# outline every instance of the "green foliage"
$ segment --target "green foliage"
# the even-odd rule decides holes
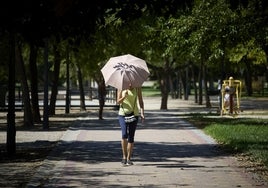
[[[172,72],[184,67],[190,62],[195,65],[199,65],[200,61],[204,62],[209,70],[213,70],[213,76],[221,71],[219,64],[223,62],[236,62],[230,71],[237,74],[245,57],[248,63],[261,64],[267,63],[267,46],[268,42],[267,15],[267,4],[262,0],[252,0],[245,3],[241,1],[236,3],[224,0],[172,1],[168,2],[155,0],[150,2],[144,1],[112,1],[108,3],[101,1],[96,2],[70,1],[63,4],[48,2],[40,4],[39,0],[28,9],[10,10],[18,12],[14,15],[8,12],[12,6],[3,7],[2,15],[13,15],[5,19],[1,19],[3,26],[5,21],[12,23],[13,19],[18,21],[15,24],[19,29],[23,41],[32,41],[38,46],[42,46],[44,37],[50,37],[51,43],[57,38],[57,43],[61,46],[62,62],[67,61],[64,53],[66,44],[70,45],[72,62],[80,66],[85,77],[99,74],[100,69],[110,57],[127,53],[146,59],[151,66],[161,68],[167,66]],[[1,78],[5,78],[7,68],[0,68]],[[41,52],[38,58],[40,63],[38,65],[41,71],[43,61]],[[25,61],[28,57],[27,48],[23,49]],[[18,2],[23,8],[29,4]],[[8,48],[4,49],[0,51],[5,55]],[[1,60],[1,65],[7,60]],[[53,62],[52,55],[49,60]],[[64,65],[61,70],[64,71]]]
[[[225,47],[226,41],[228,41],[233,32],[230,28],[233,24],[232,22],[235,18],[235,14],[229,9],[227,2],[223,0],[215,1],[211,0],[206,2],[202,1],[196,1],[191,16],[194,24],[194,29],[191,33],[189,37],[191,48],[192,57],[195,58],[194,61],[200,61],[202,56],[207,63],[212,61],[216,62],[224,55],[225,51]]]
[[[234,41],[233,45],[228,50],[228,56],[230,61],[236,63],[245,62],[253,64],[263,64],[267,63],[267,55],[265,51],[267,47],[267,34],[268,30],[266,22],[267,22],[267,5],[261,1],[252,0],[248,2],[248,4],[241,7],[234,11],[237,15],[236,24],[236,36],[233,37]]]
[[[0,35],[0,83],[1,85],[6,84],[7,86],[8,74],[8,68],[9,58],[8,53],[9,55],[9,50],[8,37],[5,35]]]
[[[241,62],[243,59],[244,58],[245,58],[250,61],[254,64],[263,64],[267,63],[267,57],[265,51],[257,44],[255,39],[253,37],[252,39],[244,43],[240,43],[236,46],[235,47],[230,49],[229,53],[230,61],[237,63]]]

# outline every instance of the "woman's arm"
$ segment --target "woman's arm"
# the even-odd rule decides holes
[[[144,114],[144,104],[142,95],[142,91],[141,88],[138,88],[137,92],[138,90],[138,96],[140,109],[140,113],[142,120],[143,121],[145,117]]]
[[[126,90],[126,93],[125,91],[123,96],[123,92],[122,90],[121,90],[119,90],[117,94],[117,103],[120,104],[121,104],[126,97],[127,97],[128,93]]]

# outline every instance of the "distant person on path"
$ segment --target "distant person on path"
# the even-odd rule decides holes
[[[228,85],[227,87],[225,87],[224,102],[224,106],[225,108],[229,107],[230,103],[230,89]]]
[[[223,110],[222,109],[222,96],[220,95],[222,95],[221,91],[222,87],[222,82],[219,78],[218,83],[218,88],[217,86],[218,94],[219,107],[219,111]]]
[[[134,137],[138,121],[139,115],[139,110],[137,104],[137,99],[139,102],[141,120],[143,123],[144,119],[144,105],[141,88],[132,88],[131,83],[128,90],[118,91],[117,97],[117,101],[120,106],[118,116],[119,114],[119,123],[121,127],[122,134],[122,138],[121,142],[123,158],[122,159],[122,165],[133,165],[131,158],[134,146]],[[129,114],[133,113],[136,119],[132,122],[126,122],[126,118],[127,114]]]

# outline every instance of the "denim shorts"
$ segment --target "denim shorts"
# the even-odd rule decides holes
[[[128,139],[129,144],[134,142],[134,138],[137,125],[138,121],[138,116],[136,116],[136,121],[135,121],[131,123],[126,123],[125,120],[124,116],[119,115],[119,122],[121,129],[122,135],[122,139]]]

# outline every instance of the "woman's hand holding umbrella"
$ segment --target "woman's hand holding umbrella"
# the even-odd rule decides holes
[[[128,91],[126,91],[123,96],[125,99],[128,95]]]

